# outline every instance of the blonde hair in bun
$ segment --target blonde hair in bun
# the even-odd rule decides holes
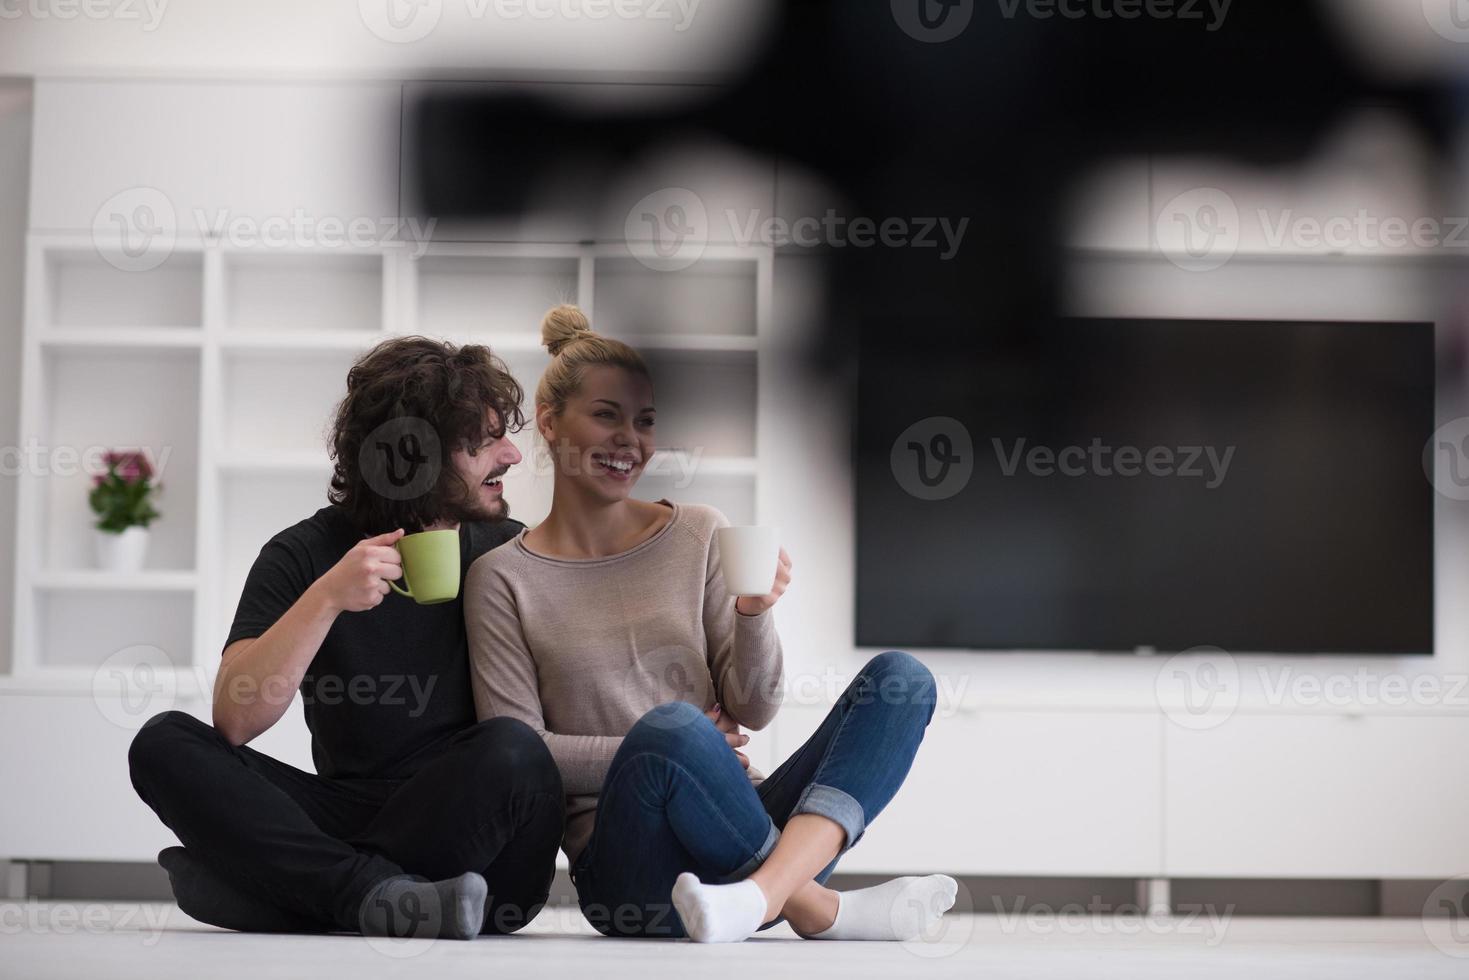
[[[541,340],[553,359],[536,388],[536,403],[550,405],[554,415],[560,415],[569,399],[579,391],[586,370],[596,366],[617,366],[650,378],[650,373],[645,362],[636,350],[626,343],[594,332],[585,313],[575,305],[563,304],[552,308],[545,314],[541,326]]]
[[[584,312],[577,305],[563,304],[552,308],[544,316],[541,327],[541,337],[542,343],[553,357],[557,356],[566,346],[581,337],[594,336],[590,323]]]

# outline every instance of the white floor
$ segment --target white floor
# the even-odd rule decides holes
[[[782,926],[741,945],[699,946],[685,942],[614,940],[597,936],[574,909],[548,909],[522,935],[465,941],[372,941],[356,936],[277,937],[228,933],[198,923],[168,904],[53,902],[2,902],[0,910],[0,978],[138,978],[142,980],[265,978],[469,977],[576,976],[608,980],[700,977],[706,969],[765,980],[782,976],[880,977],[1169,978],[1340,980],[1361,977],[1425,980],[1469,977],[1469,934],[1454,931],[1448,920],[1245,918],[1212,921],[1188,916],[1154,919],[1101,916],[951,916],[931,941],[902,944],[802,942]]]

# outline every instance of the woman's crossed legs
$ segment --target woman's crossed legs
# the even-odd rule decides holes
[[[604,781],[593,837],[574,868],[583,912],[603,934],[737,941],[784,916],[801,935],[829,938],[912,939],[952,904],[955,885],[946,875],[896,880],[874,888],[840,894],[822,887],[842,854],[855,844],[903,783],[935,706],[935,686],[929,670],[906,653],[888,652],[872,659],[854,679],[812,737],[757,788],[751,783],[723,736],[698,708],[680,701],[662,705],[645,714],[624,739]]]

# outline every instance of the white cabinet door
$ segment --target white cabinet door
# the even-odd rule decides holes
[[[5,800],[0,809],[0,858],[50,860],[154,861],[159,850],[179,842],[135,793],[129,777],[127,754],[134,730],[111,722],[90,696],[4,695],[0,695],[0,792]],[[277,725],[251,745],[255,749],[311,772],[308,737],[298,702]],[[177,703],[173,706],[207,720],[210,706],[198,700]]]
[[[1168,876],[1408,878],[1441,878],[1469,871],[1469,752],[1469,717],[1235,715],[1216,728],[1196,732],[1168,725],[1165,736],[1165,866]]]
[[[138,220],[191,233],[225,218],[234,228],[284,234],[288,243],[303,234],[324,244],[330,235],[346,236],[352,221],[378,222],[397,215],[401,86],[396,83],[208,83],[41,80],[35,86],[33,177],[30,218],[32,230],[89,232],[102,206],[132,188],[151,188],[154,192],[119,199],[128,221],[139,204],[149,208]]]
[[[1160,719],[1149,712],[1109,712],[982,711],[934,717],[906,783],[839,867],[844,872],[878,873],[943,872],[980,875],[1078,875],[1145,876],[1157,874],[1160,860]],[[782,759],[794,751],[822,720],[823,710],[788,706],[778,720]]]

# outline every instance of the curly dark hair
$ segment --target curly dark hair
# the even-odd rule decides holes
[[[485,345],[456,345],[416,335],[386,340],[361,356],[348,372],[346,397],[338,404],[329,439],[334,468],[328,500],[343,507],[360,530],[372,535],[401,528],[413,533],[439,521],[462,519],[461,502],[472,498],[477,488],[466,487],[451,464],[451,454],[460,448],[474,453],[488,441],[524,428],[523,391],[504,363]]]

